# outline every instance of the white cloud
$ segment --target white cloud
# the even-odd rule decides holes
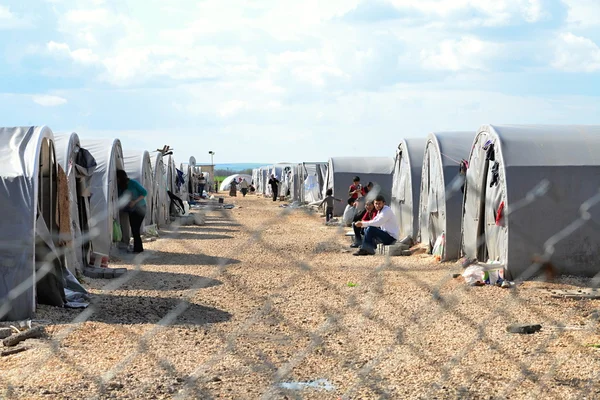
[[[46,46],[49,52],[53,54],[59,54],[64,55],[69,57],[76,62],[81,63],[79,64],[89,65],[97,63],[100,59],[98,55],[94,54],[92,50],[85,48],[75,50],[71,50],[69,45],[65,43],[58,43],[53,41],[49,41]]]
[[[244,109],[248,106],[246,102],[238,100],[234,100],[227,102],[220,107],[219,112],[220,117],[228,117],[233,115]]]
[[[562,0],[569,8],[567,20],[570,25],[575,28],[581,28],[596,27],[600,26],[600,3],[596,0]]]
[[[500,45],[493,43],[483,41],[475,37],[464,37],[459,40],[445,40],[440,44],[436,50],[431,50],[425,49],[421,51],[421,61],[424,68],[435,70],[443,70],[458,71],[466,69],[484,70],[488,68],[487,63],[495,56],[499,53]]]
[[[556,44],[555,57],[552,66],[557,69],[572,72],[591,72],[600,71],[600,47],[590,39],[583,37],[577,36],[569,32],[560,35]]]
[[[11,29],[26,28],[31,27],[31,23],[28,19],[20,17],[16,15],[11,11],[9,7],[0,5],[0,30],[5,29]]]
[[[32,100],[36,103],[42,106],[47,107],[53,107],[62,105],[67,103],[67,99],[58,96],[48,95],[43,95],[32,95]]]

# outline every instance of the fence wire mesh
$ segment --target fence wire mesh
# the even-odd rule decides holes
[[[600,200],[600,192],[581,204],[578,218],[549,236],[542,251],[516,283],[508,288],[469,286],[453,275],[464,272],[460,263],[437,263],[428,255],[351,257],[344,227],[323,226],[314,209],[306,206],[276,207],[265,197],[229,200],[237,205],[231,210],[216,202],[205,202],[202,208],[191,210],[203,219],[203,225],[184,225],[177,218],[151,246],[152,250],[133,256],[119,254],[128,270],[125,275],[108,281],[83,278],[92,293],[91,305],[84,310],[56,310],[42,306],[32,324],[45,326],[49,334],[33,348],[26,341],[18,345],[31,350],[1,358],[0,398],[164,398],[187,399],[240,398],[425,398],[600,398],[600,362],[597,299],[552,297],[548,290],[567,287],[596,289],[600,275],[590,278],[560,278],[555,282],[545,282],[536,276],[552,257],[555,245],[586,224],[599,231],[589,212]],[[547,195],[549,183],[545,179],[505,210],[509,227],[511,214]],[[540,323],[543,330],[531,335],[512,335],[504,330],[508,323]],[[38,280],[52,269],[54,259],[47,259],[37,275]],[[29,289],[30,282],[14,288],[8,297],[13,298]],[[219,288],[227,286],[229,293],[219,302]],[[134,289],[127,303],[115,301]],[[204,298],[205,289],[215,289],[214,297]],[[10,307],[6,302],[0,309],[0,315],[6,315]],[[462,195],[454,188],[446,196]],[[518,232],[523,238],[534,233]]]

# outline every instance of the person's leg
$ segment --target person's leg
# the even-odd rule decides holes
[[[131,228],[131,232],[134,239],[134,245],[133,252],[142,252],[143,248],[141,236],[141,228],[145,215],[145,209],[143,212],[139,212],[135,211],[130,213],[129,216],[130,224]]]
[[[273,197],[273,201],[276,201],[277,197],[277,189],[274,187],[272,187]]]
[[[381,230],[380,228],[370,226],[365,229],[363,241],[360,248],[370,254],[375,254],[375,242],[376,240],[386,245],[393,243],[396,240],[386,232]]]
[[[352,245],[352,247],[359,247],[362,241],[362,234],[363,229],[356,226],[354,222],[352,225],[354,232],[355,236],[354,237],[354,241]]]
[[[326,210],[326,222],[329,222],[333,217],[333,208],[331,207],[327,207]]]

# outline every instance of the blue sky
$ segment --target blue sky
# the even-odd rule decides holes
[[[304,0],[171,0],[0,0],[0,120],[2,126],[47,125],[57,132],[74,131],[85,137],[119,137],[126,148],[155,149],[169,143],[182,163],[193,155],[200,162],[210,162],[209,149],[216,152],[214,163],[325,160],[331,156],[359,155],[392,156],[401,137],[425,137],[428,132],[443,130],[475,130],[483,123],[600,124],[600,0]]]

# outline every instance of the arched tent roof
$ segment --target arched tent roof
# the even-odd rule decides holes
[[[421,181],[421,173],[425,143],[425,139],[415,138],[401,140],[398,146],[394,163],[393,171],[392,199],[390,205],[399,223],[400,231],[400,237],[405,237],[410,235],[413,239],[417,238],[419,227],[418,215],[419,211],[419,201]]]
[[[246,181],[250,184],[252,178],[250,175],[244,174],[236,174],[228,176],[224,179],[220,186],[219,190],[222,191],[226,191],[230,189],[230,184],[234,178],[235,179],[238,180],[239,177],[246,179]]]
[[[116,170],[125,168],[120,139],[82,139],[81,143],[96,159],[97,167],[92,177],[91,184],[92,195],[91,200],[91,238],[95,251],[104,254],[109,254],[113,243],[113,220],[120,224],[119,217],[118,190],[116,176]]]
[[[442,261],[459,259],[460,253],[463,193],[462,188],[465,176],[460,174],[461,161],[468,158],[473,140],[474,132],[441,132],[429,134],[426,141],[422,167],[422,175],[420,192],[419,233],[420,241],[433,246],[437,238],[444,233],[445,240],[444,251]]]
[[[533,257],[547,254],[559,273],[578,275],[594,275],[598,273],[597,261],[600,256],[600,233],[594,226],[600,223],[600,209],[596,202],[589,203],[589,220],[581,219],[582,205],[597,195],[600,173],[600,126],[484,125],[479,129],[472,146],[467,173],[463,219],[463,252],[470,258],[498,260],[504,265],[509,278],[528,278],[536,269],[530,269]],[[573,231],[569,229],[576,220],[582,222]]]
[[[39,197],[44,195],[39,178],[56,168],[52,131],[47,127],[17,127],[13,128],[0,128],[0,181],[0,208],[3,214],[0,236],[0,305],[0,320],[18,320],[30,317],[35,309],[35,290],[36,286],[35,253],[36,229],[38,210],[46,207],[39,203]],[[53,220],[44,222],[51,228]],[[55,210],[49,210],[52,218]]]
[[[158,152],[152,155],[151,159],[152,165],[154,184],[154,190],[152,202],[152,208],[151,213],[156,224],[160,227],[168,225],[170,221],[170,201],[167,192],[168,185],[167,182],[167,174],[166,167],[164,163],[164,158],[162,153]]]
[[[348,198],[348,191],[352,183],[354,176],[358,175],[361,179],[361,183],[366,186],[369,181],[380,186],[380,193],[386,197],[389,201],[392,188],[392,175],[394,164],[394,159],[390,157],[335,157],[329,159],[327,173],[326,183],[323,188],[323,192],[330,188],[333,189],[335,197],[343,199]],[[341,216],[347,203],[345,202],[335,202],[334,209],[334,215]]]
[[[147,208],[143,226],[149,226],[155,223],[151,211],[151,204],[153,203],[154,189],[154,176],[149,152],[144,150],[135,151],[133,150],[124,150],[124,160],[125,170],[130,178],[135,180],[141,184],[145,188],[148,193],[146,199]]]

